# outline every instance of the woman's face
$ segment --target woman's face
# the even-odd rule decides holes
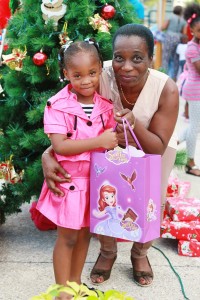
[[[149,68],[152,62],[152,58],[149,58],[148,54],[148,50],[146,42],[144,39],[137,36],[133,36],[129,37],[125,36],[118,36],[115,41],[113,52],[113,57],[112,64],[116,79],[118,83],[125,87],[132,87],[141,84],[146,81],[146,76]]]

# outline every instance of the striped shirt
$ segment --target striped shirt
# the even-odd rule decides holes
[[[80,103],[81,106],[85,113],[88,117],[89,119],[90,117],[94,106],[94,102],[93,104],[84,104]]]
[[[200,61],[200,45],[194,42],[195,41],[189,41],[188,44],[185,56],[186,56],[186,62],[188,70],[188,75],[183,87],[182,94],[183,98],[187,101],[200,101],[200,75],[197,71],[194,65],[194,62],[199,61]]]

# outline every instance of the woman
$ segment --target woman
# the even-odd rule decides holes
[[[186,100],[188,104],[189,118],[190,121],[188,127],[186,128],[180,133],[179,142],[186,141],[187,154],[188,158],[186,168],[185,166],[186,173],[192,175],[196,176],[200,176],[200,171],[199,167],[195,163],[194,158],[198,134],[200,130],[200,121],[199,117],[200,113],[200,89],[199,85],[200,81],[200,5],[196,4],[189,4],[185,9],[184,14],[184,18],[186,19],[191,31],[193,34],[193,39],[188,43],[186,52],[185,57],[186,55],[187,73],[187,77],[183,86],[182,91],[182,97]]]
[[[179,43],[181,38],[181,34],[186,33],[186,23],[182,16],[183,10],[184,9],[180,6],[175,6],[173,10],[173,14],[165,21],[161,28],[161,30],[165,30],[165,37],[163,42],[162,53],[162,66],[170,77],[176,80],[177,75],[179,67],[179,58],[177,52],[176,54],[176,49]]]
[[[143,25],[133,24],[126,24],[118,29],[113,38],[113,55],[112,66],[105,67],[100,82],[100,94],[113,101],[115,112],[115,120],[120,124],[117,128],[118,140],[121,145],[125,145],[124,137],[121,118],[124,117],[128,119],[143,149],[147,153],[162,154],[162,198],[164,201],[169,174],[173,166],[176,153],[176,140],[172,137],[178,114],[179,96],[177,87],[173,80],[165,74],[150,68],[152,64],[154,47],[154,40],[151,31]],[[101,244],[101,251],[97,260],[91,272],[91,279],[93,283],[101,283],[109,279],[112,267],[117,255],[117,246],[116,241],[113,237],[99,236],[99,240]],[[135,242],[131,250],[131,260],[133,268],[133,276],[136,283],[142,286],[149,286],[153,280],[153,273],[147,255],[147,251],[151,246],[153,241],[144,244]],[[70,176],[62,169],[54,159],[50,148],[42,156],[44,174],[50,189],[62,197],[63,193],[54,183],[62,181],[56,175],[57,171],[67,178],[62,180],[70,180]],[[133,144],[131,136],[129,134],[129,142]]]

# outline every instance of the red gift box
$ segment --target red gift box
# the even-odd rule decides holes
[[[187,181],[183,181],[179,182],[179,197],[186,197],[188,194],[190,190],[191,183]]]
[[[166,195],[168,197],[176,197],[174,196],[186,197],[190,189],[191,183],[187,181],[180,181],[178,177],[172,172],[170,176],[168,181],[168,185]]]
[[[200,221],[200,199],[194,198],[190,198],[172,197],[168,197],[165,206],[165,210],[168,216],[169,215],[173,221],[196,221],[196,220]]]
[[[181,240],[190,240],[194,239],[198,241],[200,241],[200,221],[194,221],[186,222],[182,221],[178,222],[172,221],[170,217],[166,216],[162,222],[161,227],[161,237],[164,238],[169,238]]]
[[[175,183],[171,183],[173,184],[168,184],[167,190],[166,197],[174,197],[179,195],[179,184]]]
[[[178,247],[178,254],[182,256],[199,257],[200,257],[200,242],[193,240],[189,241],[179,240]]]

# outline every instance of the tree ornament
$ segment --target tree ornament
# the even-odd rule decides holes
[[[13,165],[12,160],[13,155],[11,155],[9,159],[4,162],[0,162],[0,179],[2,179],[6,181],[4,182],[11,183],[15,183],[20,182],[22,178],[20,176],[15,170],[15,169]]]
[[[107,4],[102,8],[101,15],[105,20],[113,18],[115,15],[116,11],[115,8],[111,5]]]
[[[35,55],[34,53],[33,60],[34,64],[38,66],[40,66],[44,65],[45,62],[48,58],[46,54],[42,52],[42,51],[41,49],[39,53],[38,51]]]
[[[12,53],[7,55],[2,55],[3,60],[3,64],[6,64],[10,69],[18,71],[21,71],[22,67],[22,61],[26,56],[27,53],[26,46],[24,51],[18,48],[12,50]]]
[[[0,85],[0,98],[3,97],[5,97],[5,94],[1,84]]]
[[[63,0],[43,0],[41,6],[42,16],[45,21],[45,25],[48,21],[48,20],[52,19],[54,22],[55,27],[57,27],[58,23],[59,20],[65,15],[67,8],[67,7],[64,3],[63,5]]]
[[[109,30],[112,26],[112,25],[107,22],[107,21],[102,18],[101,18],[99,14],[95,14],[94,17],[89,17],[89,23],[93,28],[94,30],[98,30],[98,32],[105,32],[110,33]]]
[[[68,35],[67,28],[67,22],[65,22],[62,30],[60,34],[59,33],[60,44],[61,46],[66,44],[70,39]]]

